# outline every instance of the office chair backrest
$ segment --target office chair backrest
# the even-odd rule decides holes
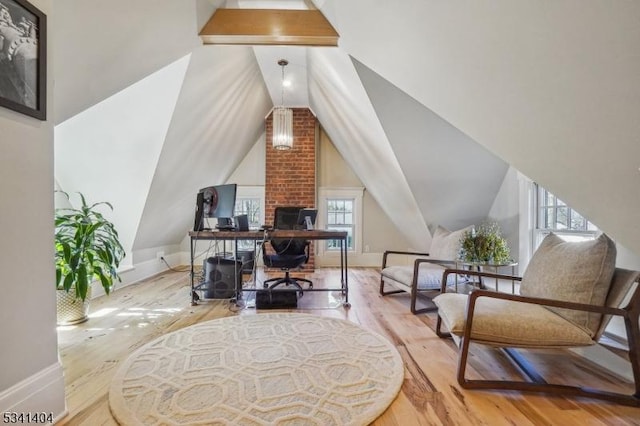
[[[291,230],[296,229],[297,222],[300,210],[304,207],[286,206],[279,206],[275,208],[274,215],[274,228],[277,230]],[[291,255],[296,255],[304,253],[307,242],[303,240],[293,239],[273,239],[271,242],[272,247],[278,254]]]
[[[276,229],[293,230],[297,224],[299,213],[304,207],[300,207],[286,206],[284,207],[280,206],[275,208],[274,217],[274,228]]]

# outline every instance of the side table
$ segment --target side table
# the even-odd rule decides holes
[[[485,262],[474,262],[456,261],[456,267],[461,266],[460,270],[461,269],[476,270],[481,273],[483,269],[487,268],[491,269],[489,271],[490,273],[492,268],[494,274],[499,274],[500,268],[511,268],[511,276],[515,276],[515,269],[518,265],[518,262],[509,263],[505,263],[497,264]],[[481,276],[478,283],[480,288],[486,288],[485,284],[482,281]],[[512,288],[512,294],[515,294],[515,280],[511,280]],[[498,277],[495,280],[495,291],[498,291]]]

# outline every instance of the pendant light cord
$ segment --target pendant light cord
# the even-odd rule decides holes
[[[285,59],[280,59],[277,64],[281,66],[281,107],[285,108],[284,107],[284,72],[285,66],[287,66],[289,62]]]
[[[285,64],[281,65],[281,70],[282,74],[281,79],[281,106],[284,107],[284,70]]]

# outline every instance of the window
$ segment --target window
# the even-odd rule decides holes
[[[535,249],[539,245],[543,238],[551,232],[555,233],[564,239],[570,241],[580,241],[594,238],[599,229],[584,217],[550,192],[544,188],[536,184],[536,216],[535,228],[536,238],[534,238]]]
[[[235,207],[235,215],[239,215],[246,214],[248,217],[249,228],[258,228],[262,225],[261,214],[261,198],[238,198],[237,196]]]
[[[264,223],[264,186],[238,186],[237,188],[235,209],[233,214],[237,215],[246,214],[248,217],[248,224],[250,228],[257,229]],[[248,240],[238,240],[238,250],[254,250],[254,241]]]
[[[348,199],[327,198],[326,201],[327,214],[326,221],[326,229],[333,231],[347,231],[347,249],[352,252],[354,248],[353,244],[354,222],[353,218],[354,208],[354,198]],[[326,242],[326,250],[328,251],[340,249],[340,240],[330,240]]]
[[[318,227],[322,229],[347,232],[347,250],[352,253],[361,253],[362,237],[362,204],[364,188],[357,188],[350,187],[346,188],[319,188],[318,213]],[[318,246],[318,255],[338,256],[340,249],[340,240],[328,240],[321,242]]]

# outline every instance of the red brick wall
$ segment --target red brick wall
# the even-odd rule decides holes
[[[265,223],[273,224],[275,206],[300,206],[315,208],[316,192],[316,142],[317,120],[310,110],[305,108],[293,108],[293,128],[294,140],[292,149],[284,151],[274,149],[271,142],[272,138],[272,115],[268,116],[266,120],[266,165],[265,188]],[[305,269],[313,269],[314,265],[313,255]]]

